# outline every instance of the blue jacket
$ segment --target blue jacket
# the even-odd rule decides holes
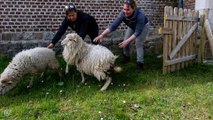
[[[126,17],[123,11],[121,11],[117,17],[112,23],[109,27],[109,28],[111,32],[115,30],[116,30],[117,27],[123,22],[129,27],[133,30],[134,30],[134,34],[136,37],[141,34],[141,33],[143,29],[144,25],[148,23],[148,19],[144,14],[140,8],[136,8],[132,16],[130,17]]]

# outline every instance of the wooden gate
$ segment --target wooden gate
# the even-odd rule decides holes
[[[198,12],[193,11],[189,9],[175,8],[174,9],[170,6],[166,6],[164,9],[164,27],[162,30],[163,36],[164,34],[163,49],[163,74],[171,72],[187,67],[195,62],[197,54],[196,43],[197,45],[197,37],[196,30],[198,26]]]

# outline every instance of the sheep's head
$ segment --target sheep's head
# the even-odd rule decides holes
[[[13,88],[13,82],[8,75],[0,75],[0,96],[3,95],[8,91]]]
[[[71,34],[67,34],[65,39],[61,42],[61,45],[65,47],[66,46],[70,46],[68,47],[74,46],[76,44],[80,43],[79,42],[80,39],[81,41],[81,37],[76,33],[69,33]],[[73,44],[74,44],[74,45],[73,45]]]
[[[65,48],[63,49],[69,53],[72,52],[72,54],[75,50],[77,52],[80,48],[83,42],[82,38],[76,33],[69,33],[71,34],[67,34],[65,39],[61,42],[61,45]]]
[[[75,58],[75,57],[79,51],[80,50],[82,49],[82,45],[84,41],[82,39],[78,34],[74,33],[69,33],[71,34],[67,34],[65,39],[61,42],[61,44],[64,48],[63,53],[62,52],[64,59],[64,60],[70,64],[74,64]]]

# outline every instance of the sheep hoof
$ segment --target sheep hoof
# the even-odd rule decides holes
[[[111,82],[111,78],[108,78],[105,83],[103,87],[102,86],[101,91],[105,91],[107,89]]]
[[[100,91],[102,92],[106,91],[106,88],[101,88]]]
[[[123,70],[121,67],[117,66],[116,67],[115,65],[114,70],[116,73],[121,73]]]

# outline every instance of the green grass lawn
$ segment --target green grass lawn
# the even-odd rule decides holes
[[[85,75],[86,81],[83,85],[81,82],[81,76],[74,66],[70,66],[69,74],[64,75],[65,64],[62,58],[58,57],[63,70],[63,76],[60,78],[57,73],[50,72],[49,70],[41,79],[38,74],[35,78],[32,88],[27,88],[29,77],[25,77],[18,83],[16,87],[3,96],[0,96],[0,119],[11,120],[31,120],[35,119],[48,120],[116,120],[162,120],[166,119],[175,120],[187,120],[191,119],[196,120],[208,120],[213,119],[213,66],[209,65],[203,65],[197,64],[176,72],[164,75],[162,73],[162,60],[153,55],[145,56],[145,70],[141,73],[136,73],[135,70],[134,58],[129,64],[125,65],[119,64],[120,58],[115,62],[124,68],[123,72],[118,74],[114,73],[112,74],[113,80],[113,84],[110,85],[107,91],[103,92],[99,91],[105,81],[99,81],[93,77]],[[0,73],[7,66],[9,59],[1,56],[0,61]]]

